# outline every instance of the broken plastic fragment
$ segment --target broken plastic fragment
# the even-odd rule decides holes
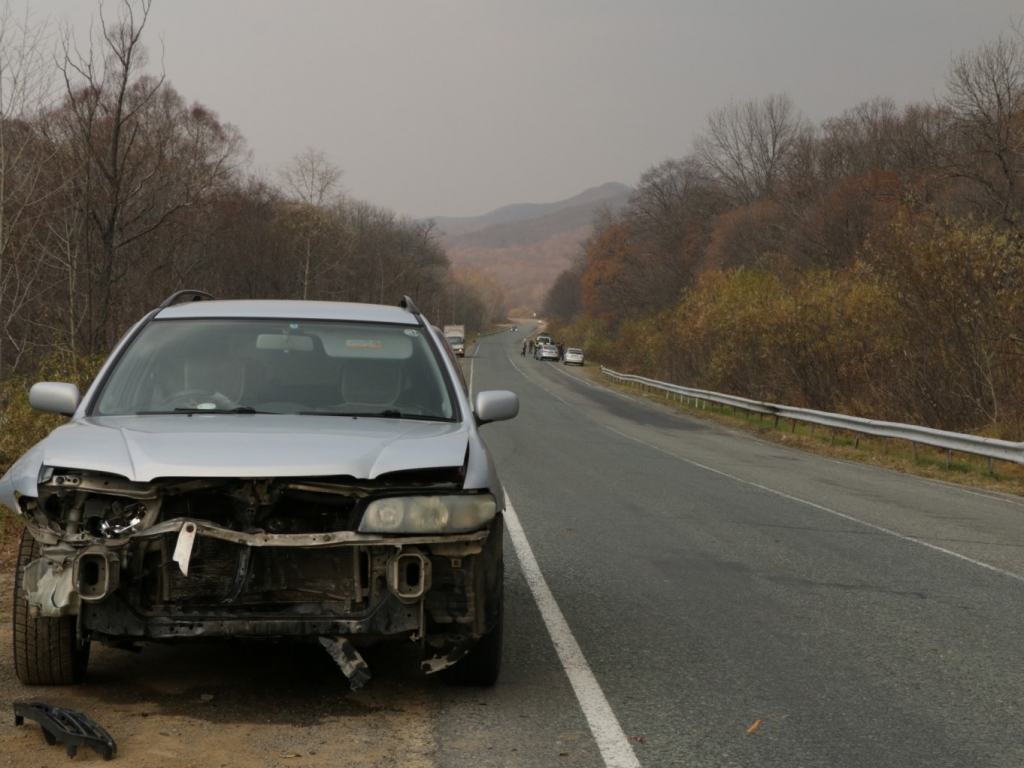
[[[445,636],[440,644],[440,650],[435,652],[430,658],[424,658],[421,662],[421,670],[426,674],[433,674],[453,665],[467,655],[474,641],[470,638],[459,635]]]
[[[361,689],[370,680],[371,676],[367,665],[350,641],[344,638],[319,637],[319,641],[324,646],[349,680],[352,691]]]
[[[38,702],[14,704],[16,726],[23,726],[25,718],[38,722],[42,729],[47,744],[54,745],[59,741],[66,745],[66,751],[69,757],[75,757],[80,746],[89,746],[107,761],[111,760],[117,749],[116,744],[110,735],[89,717],[77,711]]]

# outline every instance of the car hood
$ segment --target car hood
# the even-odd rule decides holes
[[[35,497],[40,468],[46,466],[111,473],[142,483],[163,477],[233,477],[348,476],[369,480],[387,473],[410,469],[464,466],[470,431],[466,424],[358,417],[228,414],[180,414],[89,418],[73,421],[55,430],[18,460],[0,481],[0,501],[14,509],[14,491]]]

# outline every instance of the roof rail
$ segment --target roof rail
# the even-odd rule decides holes
[[[409,296],[404,296],[399,302],[398,306],[406,310],[415,315],[421,316],[421,313]]]
[[[176,303],[179,298],[190,295],[192,296],[192,301],[211,300],[215,300],[215,297],[208,293],[203,291],[191,289],[184,289],[176,292],[163,301],[158,308],[160,310],[167,308]]]

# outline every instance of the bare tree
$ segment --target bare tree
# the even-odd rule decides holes
[[[44,166],[52,159],[53,151],[40,136],[35,119],[40,108],[49,100],[54,79],[45,50],[49,29],[45,23],[34,24],[27,11],[24,17],[16,17],[7,2],[0,11],[0,377],[8,363],[5,352],[9,344],[16,352],[24,349],[26,332],[21,316],[44,266],[42,260],[33,257],[31,227],[49,190],[40,182]],[[23,332],[17,337],[14,330],[20,326]]]
[[[695,154],[725,185],[737,202],[748,204],[756,200],[774,197],[786,172],[786,163],[802,138],[811,130],[809,123],[796,109],[789,95],[776,95],[742,103],[732,102],[710,114],[706,132],[695,140]]]
[[[82,226],[76,258],[80,259],[80,306],[69,310],[84,315],[82,324],[86,352],[105,348],[137,308],[125,301],[126,286],[146,290],[132,281],[142,262],[153,257],[152,243],[161,231],[180,222],[182,214],[229,184],[243,155],[244,141],[233,126],[220,124],[213,113],[199,105],[190,105],[159,76],[144,74],[148,56],[141,41],[152,0],[120,0],[116,20],[91,38],[87,53],[79,51],[69,30],[62,31],[59,68],[64,80],[65,97],[48,122],[54,144],[62,147],[64,170],[71,186],[71,203],[80,209]]]
[[[288,165],[280,171],[280,177],[286,194],[303,204],[320,208],[324,208],[340,200],[342,194],[340,183],[343,171],[328,159],[323,151],[308,147],[294,157]]]
[[[1009,34],[954,58],[947,79],[948,94],[943,102],[954,114],[957,155],[948,158],[954,174],[972,181],[980,190],[987,205],[1012,226],[1019,224],[1024,210],[1024,102],[1024,32],[1019,25]]]
[[[335,249],[329,249],[327,233],[332,222],[328,208],[341,202],[342,196],[340,183],[343,171],[330,161],[322,151],[308,148],[296,156],[279,173],[286,194],[291,197],[295,205],[289,217],[295,236],[296,247],[300,253],[301,275],[301,299],[309,299],[315,280],[337,264],[341,254]]]

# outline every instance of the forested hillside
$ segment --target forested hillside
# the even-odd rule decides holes
[[[597,222],[572,267],[561,275],[547,295],[545,309],[561,337],[611,366],[683,384],[772,401],[945,428],[982,430],[1019,440],[1024,438],[1024,97],[1024,34],[1016,27],[997,40],[953,58],[943,92],[932,101],[899,106],[885,97],[858,104],[819,125],[811,124],[785,94],[724,106],[712,113],[689,154],[648,169],[622,212]]]

